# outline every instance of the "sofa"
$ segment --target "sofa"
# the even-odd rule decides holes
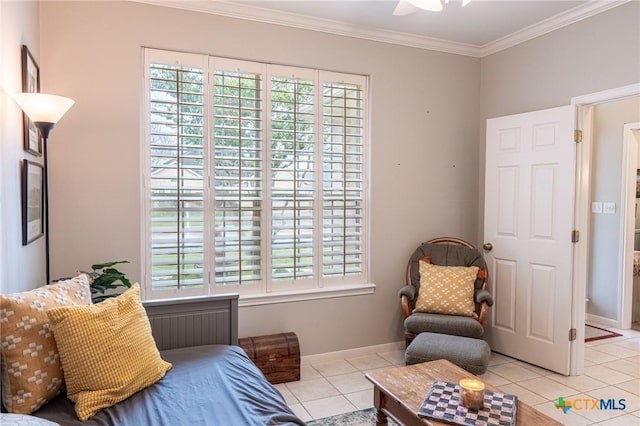
[[[4,334],[0,340],[3,345],[3,407],[9,406],[5,411],[23,413],[36,420],[48,421],[62,425],[239,425],[304,424],[287,405],[278,390],[267,381],[262,373],[237,344],[237,295],[227,295],[144,302],[144,323],[148,324],[157,354],[152,353],[149,361],[144,357],[143,338],[127,339],[136,341],[124,355],[114,356],[111,364],[101,364],[99,359],[82,354],[81,362],[87,361],[90,368],[110,370],[110,365],[116,370],[124,368],[125,378],[130,365],[141,363],[145,366],[156,363],[159,369],[152,369],[153,383],[140,385],[141,389],[124,398],[113,399],[113,391],[101,392],[96,398],[101,402],[85,421],[81,421],[78,407],[83,399],[76,394],[77,389],[69,368],[63,370],[67,388],[52,397],[38,398],[33,413],[26,408],[28,404],[17,404],[16,385],[11,383],[11,360],[6,327],[15,310],[3,294],[0,309],[0,325]],[[68,366],[69,354],[59,338],[63,333],[55,314],[68,308],[50,308],[47,315],[56,338],[62,366]],[[138,382],[145,373],[136,373],[120,385],[127,387]],[[115,331],[114,337],[108,337],[108,329],[102,337],[113,341],[132,327],[128,324],[125,331]],[[86,341],[89,347],[94,336],[103,334],[94,332]],[[114,329],[118,327],[111,318],[107,326]],[[88,375],[102,375],[103,371],[88,371]],[[92,307],[71,307],[88,310],[107,302],[102,302]],[[19,296],[13,300],[24,304],[25,297]],[[71,324],[72,329],[77,329],[79,324]]]

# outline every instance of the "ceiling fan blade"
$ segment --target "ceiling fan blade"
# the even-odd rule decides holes
[[[393,13],[393,15],[398,16],[402,16],[410,14],[415,12],[420,9],[416,7],[409,3],[408,1],[404,0],[399,0],[397,5]]]

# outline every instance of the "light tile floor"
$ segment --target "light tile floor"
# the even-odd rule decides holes
[[[585,370],[583,375],[568,377],[495,353],[491,356],[488,369],[481,379],[503,391],[515,394],[523,401],[566,425],[640,426],[640,330],[620,330],[608,328],[624,336],[586,343],[585,358]],[[369,355],[301,365],[301,381],[276,385],[289,405],[302,420],[307,421],[372,407],[373,403],[373,387],[364,377],[365,372],[404,364],[404,353],[400,350],[382,353],[373,353]],[[583,398],[590,399],[625,399],[626,410],[570,410],[566,415],[554,406],[559,396],[572,400]]]

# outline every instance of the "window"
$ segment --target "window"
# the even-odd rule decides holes
[[[244,298],[268,295],[316,292],[344,288],[363,288],[367,286],[367,196],[366,77],[190,54],[145,49],[144,157],[145,207],[145,277],[147,298],[237,292]]]

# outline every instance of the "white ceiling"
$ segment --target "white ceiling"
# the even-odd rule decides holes
[[[393,16],[398,0],[239,0],[133,0],[149,3],[307,29],[471,56],[482,57],[626,3],[630,0],[474,0],[463,8],[460,0],[450,0],[441,12],[418,11],[407,16]]]

